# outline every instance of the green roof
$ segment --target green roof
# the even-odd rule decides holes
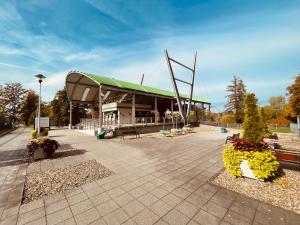
[[[170,91],[160,89],[152,87],[124,81],[104,76],[101,76],[88,73],[82,73],[84,74],[93,80],[99,83],[116,87],[134,90],[147,93],[152,94],[160,95],[170,97],[175,97],[175,93]],[[211,103],[207,100],[199,97],[194,96],[192,100],[207,103]],[[184,94],[180,94],[180,96],[184,98],[188,98],[188,95]]]

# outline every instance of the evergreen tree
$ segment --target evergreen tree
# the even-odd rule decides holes
[[[260,112],[261,118],[261,123],[263,135],[265,137],[267,137],[270,133],[269,128],[268,130],[267,119],[266,114],[264,108],[262,107]]]
[[[257,103],[258,101],[254,93],[249,93],[245,95],[244,106],[245,114],[243,126],[243,137],[245,140],[254,144],[257,144],[263,140],[264,133],[263,133],[261,116],[260,115],[258,109]]]
[[[243,103],[246,91],[245,86],[242,80],[235,76],[234,76],[231,84],[227,86],[226,92],[227,91],[230,93],[226,96],[228,100],[228,101],[226,105],[225,106],[225,111],[230,113],[234,113],[236,122],[240,123],[242,122],[243,114]]]

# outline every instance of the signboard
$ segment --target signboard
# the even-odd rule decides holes
[[[40,117],[40,128],[48,128],[50,131],[50,118],[48,117]],[[36,116],[34,126],[35,129],[35,127],[38,123],[38,119]]]

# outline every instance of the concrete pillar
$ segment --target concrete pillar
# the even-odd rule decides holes
[[[102,130],[103,124],[103,120],[102,105],[102,85],[99,85],[99,125],[98,132],[101,132]]]
[[[155,123],[158,123],[158,117],[157,119],[158,115],[157,104],[157,97],[155,97],[154,102],[155,118]]]
[[[132,125],[135,125],[135,94],[133,94],[132,101]]]
[[[72,101],[70,101],[70,109],[69,122],[69,129],[72,129]]]

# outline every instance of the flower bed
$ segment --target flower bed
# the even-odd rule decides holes
[[[264,142],[254,145],[244,140],[236,139],[228,146],[224,149],[223,156],[224,166],[232,176],[241,177],[246,174],[244,174],[241,167],[241,163],[246,160],[249,167],[253,172],[255,178],[265,180],[273,178],[276,176],[279,167],[279,163],[276,158],[276,157],[267,144]]]

